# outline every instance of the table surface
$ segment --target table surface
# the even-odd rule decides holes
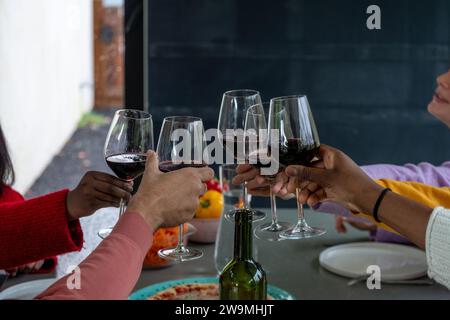
[[[324,227],[328,233],[321,237],[303,240],[278,242],[274,243],[256,240],[259,252],[259,259],[267,273],[269,283],[288,291],[300,300],[319,299],[381,299],[385,300],[406,299],[450,299],[450,291],[444,287],[437,284],[429,286],[397,285],[382,284],[381,290],[369,290],[364,282],[348,287],[347,283],[349,279],[335,275],[321,268],[318,261],[318,257],[322,251],[331,246],[352,242],[368,240],[367,233],[350,228],[347,234],[343,235],[336,232],[334,228],[334,216],[326,214],[306,212],[309,225]],[[217,275],[214,263],[214,245],[189,245],[199,248],[204,252],[204,258],[193,261],[175,265],[167,268],[152,270],[144,270],[136,286],[136,290],[161,282],[186,278],[213,276]],[[24,276],[17,279],[12,279],[7,282],[6,287],[27,281],[44,278],[41,276]],[[294,209],[279,209],[280,219],[291,221],[295,220]]]
[[[367,233],[358,231],[350,228],[348,233],[344,235],[337,233],[334,228],[334,216],[327,214],[313,213],[306,211],[308,222],[313,226],[324,227],[327,231],[326,235],[316,238],[293,241],[285,241],[273,243],[257,240],[259,255],[259,260],[268,274],[268,282],[291,293],[298,299],[385,299],[389,300],[396,299],[450,299],[450,291],[444,287],[437,284],[429,286],[395,285],[381,284],[381,290],[368,290],[365,281],[348,288],[347,283],[349,279],[335,275],[323,269],[319,264],[318,258],[321,252],[331,246],[356,241],[368,241]],[[217,275],[214,263],[214,245],[191,245],[203,250],[205,256],[201,259],[176,265],[165,269],[144,271],[135,289],[140,289],[152,284],[170,280],[195,277],[212,276]],[[278,209],[280,219],[295,222],[295,212],[291,209]]]

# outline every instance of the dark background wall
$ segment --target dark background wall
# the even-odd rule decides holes
[[[248,88],[260,90],[265,100],[282,95],[306,93],[309,97],[322,142],[342,148],[361,164],[385,162],[394,163],[429,161],[437,164],[450,158],[450,131],[427,113],[426,108],[435,88],[435,77],[450,67],[450,0],[413,1],[407,0],[376,0],[382,11],[382,30],[370,31],[366,28],[366,9],[374,1],[354,0],[202,0],[148,0],[148,62],[150,111],[156,119],[158,129],[162,116],[178,114],[195,114],[203,117],[207,127],[216,127],[222,93],[229,89]],[[136,60],[140,53],[127,49],[128,60]],[[139,77],[127,81],[127,86],[139,87]]]

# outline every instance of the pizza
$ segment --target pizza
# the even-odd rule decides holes
[[[148,300],[219,300],[219,285],[216,283],[192,283],[188,284],[175,285],[171,287],[152,296],[148,297]],[[273,297],[268,296],[268,300],[273,300]]]
[[[219,289],[218,284],[210,283],[193,283],[191,284],[187,284],[177,285],[169,288],[154,295],[149,297],[148,300],[219,300]]]

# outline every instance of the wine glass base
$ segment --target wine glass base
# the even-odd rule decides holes
[[[252,220],[253,222],[257,222],[265,220],[267,216],[265,212],[258,210],[249,209],[253,211],[253,216],[252,214],[253,219]],[[235,210],[229,210],[226,214],[225,212],[225,217],[228,221],[233,222],[235,221]]]
[[[163,249],[158,252],[158,256],[164,259],[177,262],[191,261],[194,260],[201,258],[203,256],[203,252],[199,250],[190,248],[182,247],[176,247],[178,248]]]
[[[295,226],[295,227],[281,233],[280,232],[280,236],[282,239],[289,240],[297,240],[304,239],[321,236],[325,234],[326,232],[327,231],[321,228],[312,227],[305,225],[307,226]]]
[[[112,233],[113,229],[111,228],[104,228],[106,229],[102,229],[98,232],[98,236],[102,239],[104,240],[105,239]]]
[[[275,242],[284,240],[284,239],[280,237],[280,233],[284,232],[292,228],[292,224],[285,222],[278,222],[276,225],[271,223],[261,225],[256,228],[254,233],[256,237],[257,238],[261,240],[272,242]]]

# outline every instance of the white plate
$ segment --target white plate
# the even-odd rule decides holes
[[[0,292],[0,300],[31,300],[47,289],[58,280],[56,279],[46,279],[42,280],[39,280],[22,283],[4,290],[4,291]]]
[[[402,245],[386,243],[364,242],[360,243],[353,243],[332,247],[322,252],[319,259],[321,266],[329,271],[342,276],[351,278],[355,278],[367,275],[367,266],[376,265],[380,267],[382,280],[405,280],[416,279],[425,276],[428,268],[425,253],[417,248]]]

